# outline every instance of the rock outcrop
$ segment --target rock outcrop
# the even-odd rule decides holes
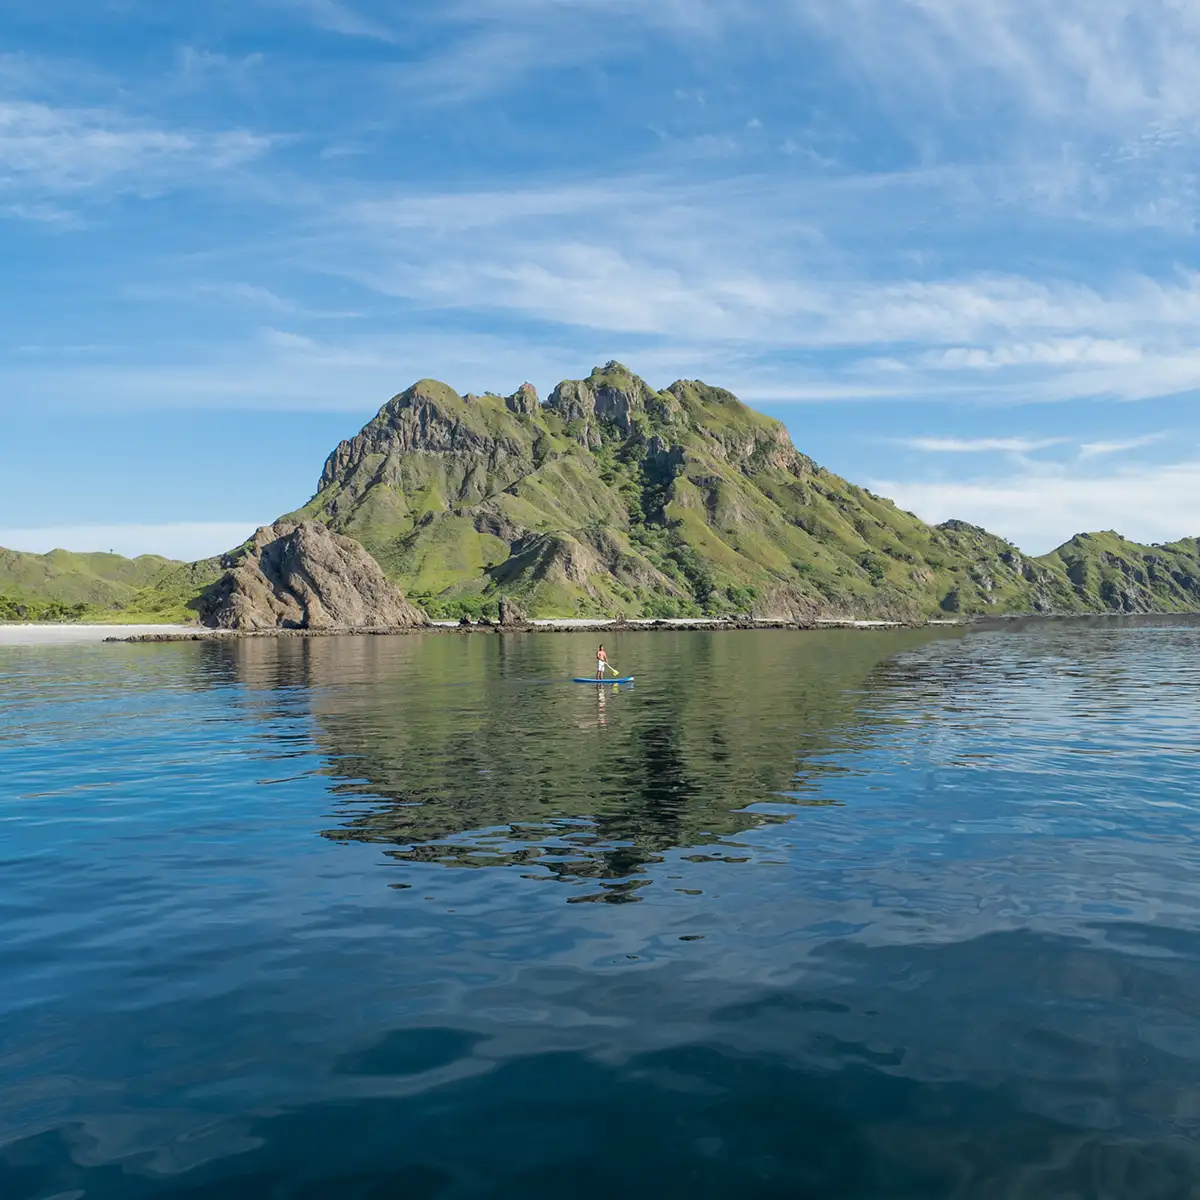
[[[521,385],[516,392],[505,399],[505,406],[513,413],[529,415],[539,412],[540,404],[537,392],[533,385],[527,382]]]
[[[359,433],[332,451],[311,500],[231,556],[190,564],[102,555],[0,555],[0,611],[24,617],[39,598],[186,619],[197,610],[207,624],[237,629],[406,626],[425,620],[392,584],[439,616],[492,614],[504,603],[501,628],[521,622],[514,603],[533,616],[750,616],[762,618],[870,617],[896,621],[955,614],[1200,612],[1200,539],[1141,546],[1112,531],[1080,534],[1050,554],[1032,557],[980,527],[955,519],[935,526],[820,466],[794,446],[785,427],[717,387],[685,378],[659,391],[615,361],[581,379],[562,381],[542,403],[529,383],[511,393],[460,394],[446,383],[424,378],[387,402]]]
[[[320,523],[282,521],[259,529],[250,545],[235,555],[233,567],[202,598],[200,622],[211,627],[237,630],[410,627],[429,624],[426,615],[405,600],[401,592],[386,579],[379,565],[360,543],[332,532]]]
[[[744,405],[731,393],[693,378],[657,390],[615,361],[580,379],[561,381],[541,404],[533,387],[465,396],[439,381],[423,379],[388,401],[358,435],[342,443],[328,458],[315,496],[286,520],[313,519],[362,544],[406,593],[443,616],[489,611],[503,598],[536,615],[681,616],[741,614],[879,618],[905,621],[924,616],[1049,612],[1200,610],[1200,550],[1192,543],[1142,548],[1109,533],[1080,539],[1051,555],[1030,559],[1005,540],[960,520],[934,526],[821,467],[793,445],[784,425]]]
[[[498,602],[498,624],[502,627],[522,627],[529,623],[527,615],[516,603],[505,597],[501,597]]]

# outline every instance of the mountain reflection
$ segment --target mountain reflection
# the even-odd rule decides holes
[[[384,844],[392,858],[462,867],[529,866],[536,878],[598,881],[600,893],[577,899],[634,900],[646,868],[672,849],[713,847],[760,825],[786,820],[793,807],[822,804],[822,779],[837,768],[833,755],[863,746],[884,718],[886,690],[904,679],[876,669],[896,655],[947,635],[928,631],[613,634],[607,644],[612,660],[638,679],[633,687],[576,686],[568,682],[592,656],[594,639],[580,634],[252,640],[221,647],[225,669],[253,691],[307,690],[313,738],[324,755],[338,805],[329,839]]]

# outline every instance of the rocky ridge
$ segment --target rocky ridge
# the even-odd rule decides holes
[[[365,427],[330,453],[311,501],[230,555],[191,564],[94,556],[0,554],[0,612],[23,617],[44,600],[185,619],[201,610],[206,620],[234,628],[409,626],[423,618],[416,605],[438,617],[485,616],[511,627],[529,616],[663,618],[741,617],[806,623],[829,617],[913,621],[943,616],[1200,611],[1200,546],[1194,538],[1159,546],[1141,546],[1110,532],[1080,534],[1051,554],[1035,558],[983,529],[955,520],[934,526],[825,469],[796,449],[782,424],[754,411],[725,390],[687,379],[658,390],[612,361],[583,379],[562,381],[542,403],[529,383],[508,394],[461,395],[444,383],[424,379],[388,401]]]
[[[750,409],[730,393],[695,380],[679,380],[660,392],[613,361],[581,380],[562,381],[541,404],[528,384],[510,396],[459,394],[442,382],[424,379],[390,400],[357,436],[340,444],[327,459],[315,497],[293,516],[316,520],[363,543],[410,596],[442,616],[493,611],[502,597],[536,615],[689,616],[740,614],[804,621],[827,615],[911,620],[943,615],[1200,609],[1200,587],[1137,587],[1148,565],[1130,561],[1126,570],[1072,568],[1062,552],[1035,560],[989,532],[956,520],[934,527],[819,466],[795,448],[782,424]]]
[[[204,594],[200,607],[200,622],[214,628],[244,631],[268,629],[395,628],[428,625],[427,616],[405,600],[399,590],[385,578],[378,564],[359,543],[334,533],[316,522],[281,522],[259,529],[246,547],[235,555],[227,573]]]

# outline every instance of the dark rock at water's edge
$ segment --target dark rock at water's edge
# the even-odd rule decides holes
[[[498,625],[508,628],[525,626],[529,623],[527,615],[516,603],[505,597],[501,597],[498,603]]]
[[[833,630],[854,630],[863,632],[943,626],[959,626],[970,622],[863,622],[828,620],[805,622],[762,620],[631,621],[598,620],[594,623],[557,625],[527,623],[505,627],[491,622],[427,625],[305,628],[274,627],[250,629],[213,628],[186,632],[151,633],[105,638],[104,643],[146,643],[352,636],[436,635],[453,636],[464,634],[521,635],[530,634],[551,635],[631,633],[732,632],[779,630],[798,632],[821,632]]]
[[[426,614],[407,602],[398,588],[387,580],[377,562],[358,541],[334,533],[318,522],[281,522],[258,529],[251,543],[236,556],[234,566],[203,596],[200,611],[200,622],[208,627],[240,631],[377,627],[408,628],[428,625]]]

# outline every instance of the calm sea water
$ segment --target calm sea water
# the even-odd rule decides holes
[[[614,692],[564,682],[590,665],[593,640],[577,635],[317,639],[233,643],[0,649],[0,1197],[10,1200],[509,1197],[1166,1198],[1200,1197],[1200,624],[1185,621],[1039,624],[975,633],[655,633],[606,638],[613,663],[638,683]]]

